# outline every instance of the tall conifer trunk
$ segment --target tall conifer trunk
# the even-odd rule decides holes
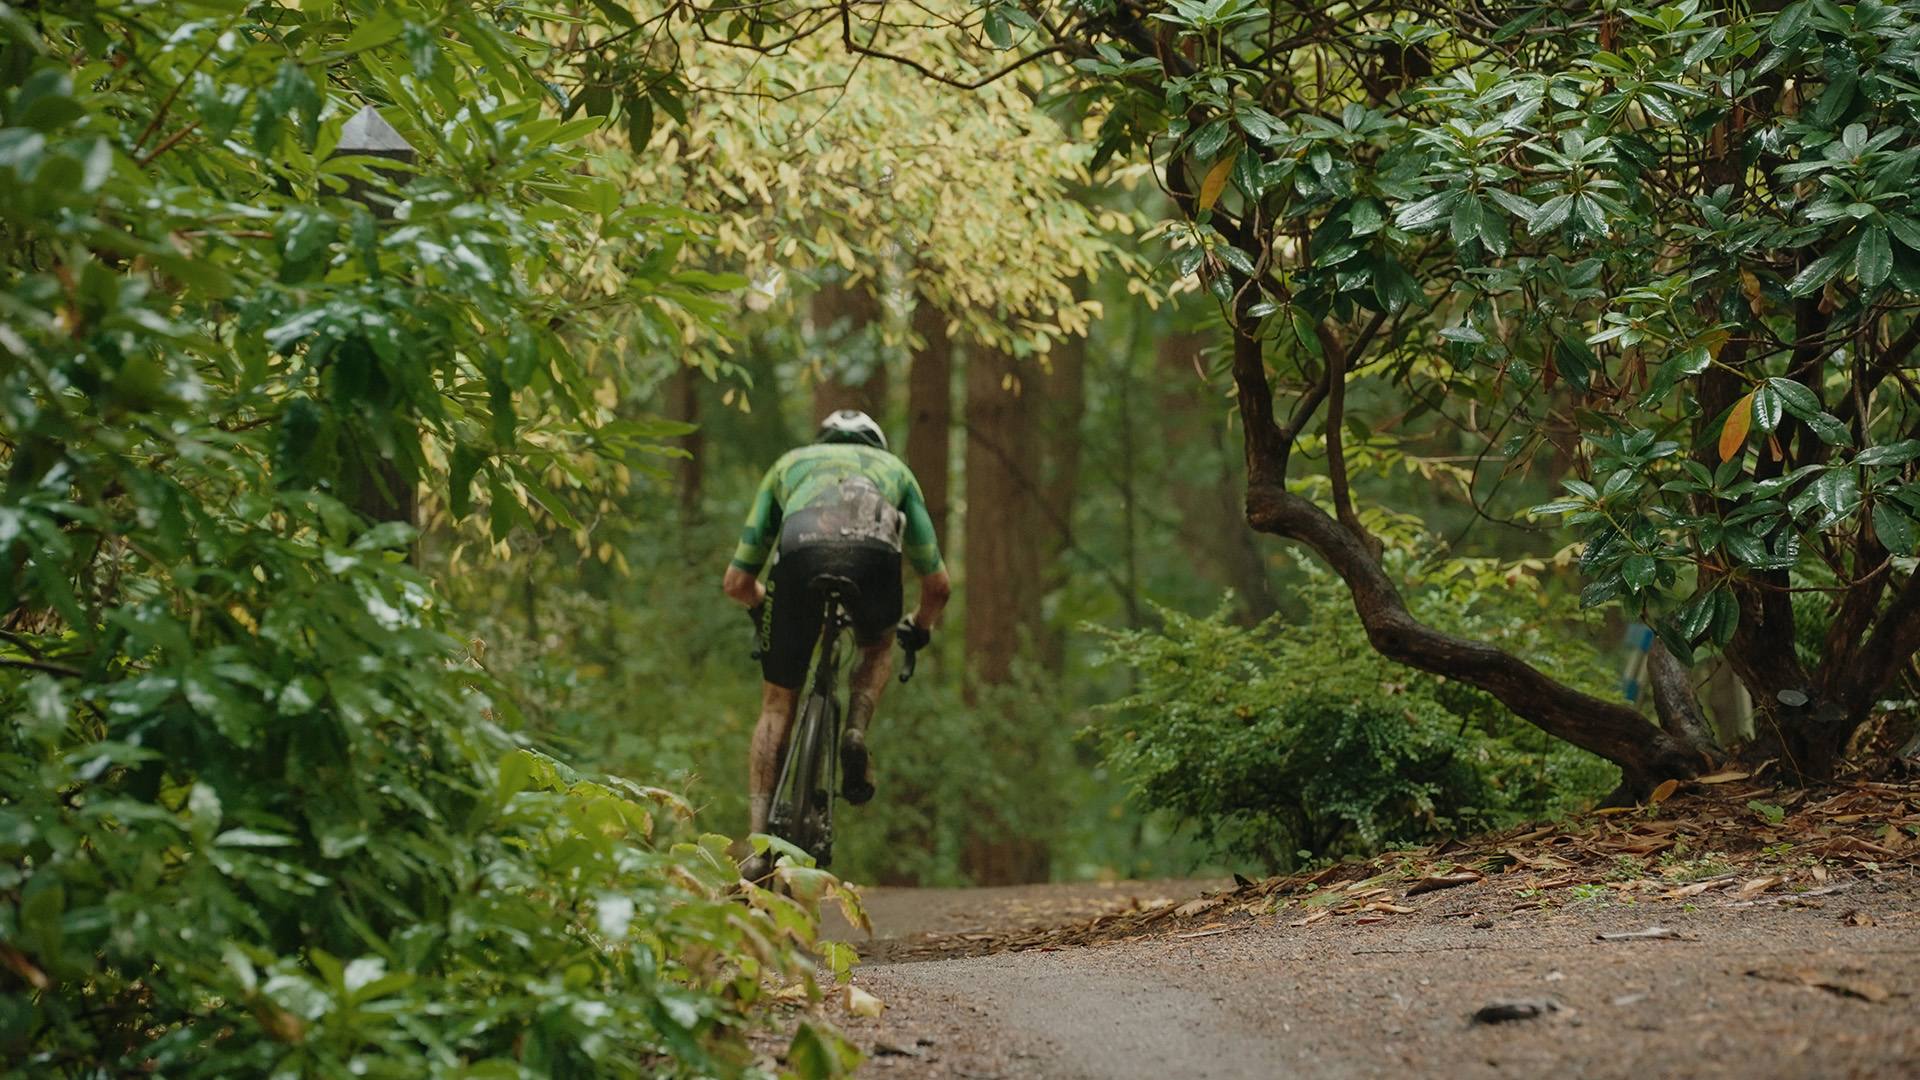
[[[1034,412],[1035,381],[1031,364],[987,346],[972,346],[967,355],[965,568],[966,641],[969,699],[980,702],[982,689],[1010,684],[1015,659],[1037,633],[1041,584],[1041,526]],[[962,870],[978,885],[1011,884],[1047,880],[1051,852],[1044,839],[1016,837],[991,803],[982,803],[962,851]],[[1012,756],[1027,753],[1020,745],[995,746],[995,753]]]
[[[683,524],[693,524],[699,520],[704,489],[705,441],[703,432],[697,426],[694,431],[675,439],[676,445],[689,455],[676,463],[677,498]],[[668,381],[667,392],[668,415],[674,420],[697,425],[700,421],[700,386],[703,377],[697,368],[683,365]]]
[[[1048,371],[1040,375],[1037,427],[1044,473],[1039,506],[1043,537],[1040,597],[1065,588],[1072,574],[1075,543],[1074,514],[1080,488],[1082,443],[1081,425],[1085,414],[1086,338],[1071,335],[1056,342],[1048,357]],[[1049,671],[1057,674],[1064,668],[1066,635],[1061,629],[1036,625],[1037,656]]]
[[[968,348],[965,415],[967,512],[964,527],[966,559],[966,647],[970,684],[997,686],[1011,682],[1014,659],[1036,627],[1039,605],[1038,478],[1031,365],[985,345]]]
[[[906,461],[920,483],[930,517],[943,552],[947,550],[951,468],[952,384],[952,343],[947,333],[947,315],[923,295],[918,299],[912,317],[912,330],[925,344],[913,351],[908,378],[908,423]]]
[[[886,365],[877,356],[862,377],[849,378],[846,371],[830,366],[848,358],[844,355],[856,348],[865,348],[868,327],[877,327],[885,316],[879,299],[862,284],[850,285],[827,284],[812,297],[811,310],[816,342],[829,352],[827,372],[815,385],[813,402],[814,424],[840,409],[858,409],[884,422],[890,384]]]

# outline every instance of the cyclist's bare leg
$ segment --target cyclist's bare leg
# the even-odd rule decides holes
[[[858,805],[870,800],[874,792],[874,776],[870,756],[866,744],[866,733],[893,668],[893,634],[887,634],[882,641],[859,647],[859,656],[851,675],[851,688],[846,728],[842,736],[843,794],[851,803]]]
[[[859,657],[851,674],[850,684],[851,690],[847,724],[849,729],[865,731],[870,724],[880,696],[892,674],[894,661],[892,652],[893,636],[889,633],[883,642],[859,647]]]
[[[749,769],[750,832],[763,833],[767,830],[770,804],[791,733],[798,690],[764,683],[762,708],[751,742]]]

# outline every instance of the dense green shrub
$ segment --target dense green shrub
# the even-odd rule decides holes
[[[1390,842],[1417,841],[1500,826],[1523,815],[1561,811],[1596,797],[1618,780],[1613,769],[1597,758],[1541,736],[1481,691],[1393,664],[1371,651],[1344,595],[1318,575],[1299,595],[1309,614],[1297,623],[1277,618],[1251,630],[1229,622],[1227,604],[1205,619],[1162,610],[1163,628],[1111,634],[1111,660],[1135,671],[1136,687],[1090,730],[1111,768],[1129,781],[1136,801],[1190,824],[1223,854],[1280,873],[1308,859],[1370,853]],[[1500,640],[1537,663],[1550,663],[1561,677],[1598,688],[1608,681],[1578,638],[1555,638],[1532,591],[1507,594],[1495,589],[1468,596],[1452,589],[1415,595],[1419,617]]]
[[[622,1077],[739,1073],[762,978],[810,979],[810,916],[797,904],[756,892],[749,907],[721,898],[736,876],[711,839],[674,844],[676,799],[619,779],[582,777],[528,748],[516,711],[452,636],[444,598],[406,560],[414,529],[366,519],[369,488],[429,486],[457,513],[483,488],[496,526],[508,530],[542,497],[537,477],[567,448],[618,456],[641,432],[590,407],[596,382],[552,326],[567,302],[546,272],[589,245],[613,254],[652,247],[648,218],[620,211],[618,193],[581,173],[577,134],[554,118],[536,43],[466,4],[158,2],[135,5],[44,4],[29,15],[0,4],[0,693],[0,1067],[18,1077]],[[371,99],[423,149],[407,186],[329,153],[347,116]],[[670,259],[627,269],[636,292],[676,290]],[[343,195],[347,176],[372,184],[394,221]],[[828,883],[795,871],[812,894]]]

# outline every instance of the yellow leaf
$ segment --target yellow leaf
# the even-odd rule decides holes
[[[848,985],[845,989],[844,1005],[850,1015],[857,1017],[876,1018],[880,1016],[885,1007],[884,1002],[870,993],[856,986]]]
[[[1731,461],[1743,451],[1752,420],[1754,393],[1750,392],[1735,403],[1723,427],[1718,446],[1722,463]]]
[[[1668,779],[1657,786],[1649,796],[1649,803],[1658,804],[1671,797],[1678,788],[1681,782],[1676,779]]]
[[[1205,210],[1213,207],[1224,190],[1237,157],[1237,153],[1220,159],[1212,168],[1203,180],[1199,201],[1199,208]]]
[[[1748,301],[1750,309],[1756,316],[1762,314],[1767,306],[1761,284],[1757,276],[1750,271],[1743,269],[1740,274],[1743,293]]]

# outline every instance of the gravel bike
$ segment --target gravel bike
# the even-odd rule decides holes
[[[839,692],[839,674],[850,623],[842,604],[843,598],[858,595],[859,584],[847,578],[825,575],[814,578],[809,587],[828,593],[827,615],[817,651],[814,670],[788,739],[788,749],[777,778],[767,831],[807,852],[823,868],[830,864],[833,834],[832,809],[835,794],[840,790],[839,742],[844,711]],[[899,678],[903,684],[912,677],[918,652],[906,648],[906,661]]]

